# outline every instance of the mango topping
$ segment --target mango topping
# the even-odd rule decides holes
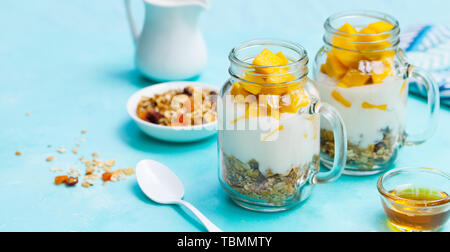
[[[286,64],[283,64],[284,60],[273,53],[269,50],[268,49],[264,49],[258,56],[256,56],[252,64],[255,65],[261,66],[265,66],[266,67],[255,68],[256,73],[267,74],[276,74],[280,73],[284,69],[276,68],[269,68],[272,67],[281,66]]]
[[[243,77],[244,81],[235,82],[230,92],[236,102],[246,104],[246,111],[244,116],[233,121],[232,124],[244,118],[263,116],[270,116],[279,120],[281,113],[296,113],[302,107],[307,106],[310,102],[309,98],[303,88],[306,79],[297,81],[295,75],[288,73],[290,69],[287,65],[291,63],[289,60],[281,51],[275,54],[268,49],[264,49],[253,61],[254,69],[246,72]],[[245,99],[250,95],[255,95],[254,99]]]
[[[326,64],[322,65],[323,69],[321,71],[329,75],[330,77],[338,79],[342,78],[346,73],[348,69],[345,65],[341,63],[337,57],[333,54],[331,53],[327,53],[327,60]]]
[[[380,105],[374,105],[367,102],[363,102],[362,105],[361,105],[363,109],[377,109],[381,110],[386,111],[387,107],[387,105],[386,104]]]
[[[383,34],[393,29],[394,25],[384,21],[380,21],[363,28],[358,32],[351,24],[346,23],[337,30],[344,33],[333,38],[333,47],[327,54],[327,61],[320,67],[321,72],[338,81],[340,87],[348,88],[365,85],[382,83],[386,77],[391,76],[393,64],[386,64],[386,62],[392,62],[395,55],[394,51],[389,49],[392,44],[387,40],[390,34]],[[381,70],[364,72],[361,68],[361,62],[365,62],[371,64],[379,66],[378,62],[383,62]]]
[[[332,96],[333,98],[344,106],[350,108],[352,105],[352,103],[345,99],[338,91],[335,90],[332,92]]]
[[[387,32],[393,29],[395,27],[392,24],[384,21],[378,21],[380,22],[376,22],[369,25],[368,28],[373,30],[377,32],[378,33],[382,33]]]
[[[350,69],[340,81],[338,84],[338,86],[347,88],[352,87],[361,86],[365,85],[370,78],[370,75],[364,74],[357,70],[353,69]]]
[[[289,65],[290,63],[289,61],[284,54],[281,51],[279,52],[275,55],[281,59],[281,65]]]

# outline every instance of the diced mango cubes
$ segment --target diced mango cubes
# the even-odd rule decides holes
[[[346,22],[343,26],[338,29],[340,31],[351,34],[356,34],[357,32],[357,31],[351,24],[347,23]]]
[[[358,33],[356,29],[348,23],[345,23],[342,27],[338,29],[338,30],[347,34],[340,36],[335,36],[333,39],[333,44],[334,46],[331,51],[339,60],[343,64],[348,67],[357,65],[358,58],[358,54],[354,52],[358,49],[355,44],[357,41],[358,37],[350,34],[356,34]]]
[[[246,73],[244,79],[251,82],[260,83],[267,83],[276,84],[288,82],[295,80],[295,76],[287,73],[290,69],[287,67],[281,67],[290,64],[289,60],[286,57],[281,51],[276,54],[272,53],[269,49],[264,49],[253,61],[252,65],[263,66],[265,67],[255,67],[255,72]],[[263,76],[268,74],[269,76]],[[259,74],[260,76],[256,76]]]
[[[296,113],[300,107],[306,106],[310,103],[309,98],[304,91],[303,86],[306,79],[295,81],[297,77],[288,72],[290,68],[287,66],[291,63],[287,57],[281,52],[275,54],[267,49],[263,49],[260,54],[256,56],[252,63],[254,70],[244,72],[243,80],[233,84],[230,94],[235,96],[235,102],[246,103],[250,102],[246,99],[241,98],[250,95],[255,95],[257,100],[255,104],[248,104],[246,114],[244,118],[255,116],[263,116],[267,115],[277,119],[280,119],[280,113]],[[266,99],[270,96],[270,101]]]
[[[392,30],[395,26],[385,21],[380,21],[369,25],[358,32],[351,24],[346,23],[337,30],[345,33],[333,38],[333,47],[327,54],[327,62],[320,67],[321,72],[326,74],[330,77],[338,80],[339,86],[346,88],[365,85],[382,83],[385,78],[392,74],[392,64],[385,64],[385,68],[380,71],[373,71],[369,74],[362,73],[358,70],[360,66],[361,62],[384,61],[389,58],[391,61],[395,55],[394,51],[390,50],[391,44],[386,40],[390,34],[379,34]],[[350,35],[355,33],[355,36]]]
[[[365,85],[370,78],[372,76],[362,73],[355,69],[350,69],[340,81],[338,85],[338,86],[345,87],[352,87],[361,86]]]
[[[275,74],[280,73],[280,69],[278,68],[270,68],[272,67],[285,65],[283,63],[283,59],[279,57],[267,49],[265,49],[257,56],[256,56],[253,62],[253,65],[263,66],[265,67],[255,68],[256,73],[267,74]]]
[[[277,84],[289,82],[295,80],[296,77],[294,75],[290,74],[285,74],[281,75],[275,76],[270,76],[266,77],[265,81],[268,83]]]
[[[327,59],[326,64],[323,65],[323,72],[329,75],[330,77],[338,79],[342,78],[344,76],[348,69],[344,64],[342,64],[340,60],[333,54],[329,52],[328,54],[327,52]]]
[[[254,71],[246,71],[244,77],[243,77],[247,82],[258,83],[265,83],[265,80],[262,75]]]
[[[275,55],[281,59],[281,65],[289,65],[290,63],[289,61],[284,54],[281,51],[279,52]]]
[[[380,22],[376,22],[369,25],[368,28],[373,30],[377,32],[378,33],[382,33],[387,32],[393,29],[395,27],[392,24],[384,21],[378,21]]]
[[[380,74],[372,73],[371,77],[373,84],[379,84],[383,82],[385,78],[389,76],[390,74],[390,69],[386,69],[383,73]]]

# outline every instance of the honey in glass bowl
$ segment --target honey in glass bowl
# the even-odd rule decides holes
[[[388,202],[383,201],[384,210],[388,219],[391,223],[402,231],[418,231],[437,230],[447,221],[450,211],[448,208],[442,212],[442,208],[450,201],[447,193],[431,189],[411,187],[408,188],[389,191],[389,194],[396,196],[398,198],[388,198]],[[435,201],[435,205],[431,203]]]
[[[378,189],[380,193],[383,207],[388,220],[394,227],[400,231],[414,232],[435,231],[439,230],[447,221],[450,215],[450,199],[448,194],[450,183],[450,178],[446,173],[430,168],[399,168],[388,172],[381,176],[378,182]]]

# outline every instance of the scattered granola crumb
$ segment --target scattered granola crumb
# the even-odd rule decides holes
[[[81,130],[82,135],[83,134],[86,134],[88,131],[84,129],[85,130]]]
[[[102,178],[104,182],[111,181],[111,178],[113,174],[110,172],[106,172],[102,174]]]
[[[20,151],[16,151],[15,155],[17,156],[21,156],[22,154]]]
[[[65,183],[65,182],[69,177],[65,175],[61,176],[59,176],[55,177],[54,181],[55,185],[59,185],[60,184]]]
[[[123,169],[123,173],[128,176],[133,175],[135,172],[133,168],[126,168],[128,169]]]
[[[92,175],[88,175],[83,178],[86,180],[97,180],[101,177],[97,174],[90,174]]]
[[[120,178],[122,174],[122,169],[118,169],[118,170],[112,172],[112,175],[110,180],[114,182],[119,181],[120,181]]]
[[[64,181],[67,186],[75,186],[78,182],[78,178],[76,177],[69,177],[68,179]]]
[[[57,152],[61,153],[65,153],[66,151],[67,150],[63,148],[59,148],[58,147]]]
[[[94,183],[92,183],[88,181],[84,181],[82,184],[83,187],[88,188],[94,185],[92,184]]]
[[[109,167],[111,167],[115,165],[116,161],[114,160],[108,160],[110,161],[105,161],[104,164],[105,165]]]
[[[76,158],[85,166],[84,169],[78,169],[72,168],[64,170],[60,168],[51,167],[49,171],[55,172],[59,171],[64,173],[67,175],[55,177],[55,184],[60,184],[64,183],[68,186],[75,186],[79,181],[83,181],[80,186],[87,188],[95,185],[95,180],[102,180],[104,185],[106,185],[108,181],[114,182],[118,181],[127,180],[126,176],[130,176],[136,172],[132,168],[122,169],[112,169],[116,164],[116,160],[110,160],[104,161],[100,160],[100,156],[97,152],[91,153],[92,159],[87,158],[87,160],[84,159],[84,155]],[[66,150],[63,146],[59,146],[57,150],[60,153],[64,153],[71,150]],[[74,154],[78,154],[79,150],[76,148],[80,146],[80,143],[76,143],[76,147],[71,149]],[[56,157],[50,156],[45,160],[48,162],[53,161]],[[74,138],[78,141],[84,141],[83,137]],[[82,130],[83,134],[87,133],[87,130]],[[51,149],[51,144],[47,146]]]
[[[94,173],[95,171],[95,169],[89,166],[89,167],[86,168],[86,175],[90,175]]]

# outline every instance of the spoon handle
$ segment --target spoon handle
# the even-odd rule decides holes
[[[179,201],[177,201],[177,203],[184,206],[190,210],[204,225],[209,232],[224,232],[214,224],[206,217],[196,208],[191,204],[185,201],[181,200]]]

